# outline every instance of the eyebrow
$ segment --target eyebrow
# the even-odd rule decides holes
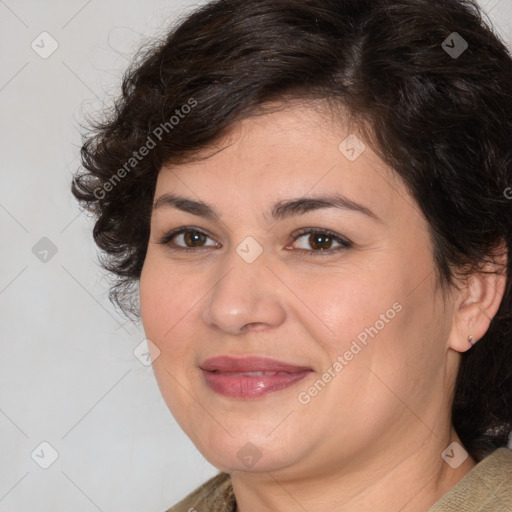
[[[384,222],[374,212],[367,207],[352,200],[343,195],[336,193],[326,195],[305,197],[289,200],[279,201],[273,205],[270,214],[270,220],[279,221],[289,217],[305,214],[309,212],[325,208],[334,208],[353,211],[363,214],[372,219],[381,223]],[[215,207],[202,201],[195,200],[181,196],[166,193],[162,195],[154,202],[153,211],[166,207],[176,208],[181,211],[216,221],[220,221],[221,215]],[[269,219],[268,215],[264,215],[266,219]]]

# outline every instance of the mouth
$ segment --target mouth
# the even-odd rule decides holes
[[[267,358],[255,357],[236,358],[228,356],[220,356],[206,360],[200,365],[206,384],[215,392],[227,397],[247,399],[256,398],[291,387],[311,373],[312,369],[308,367],[295,365]]]

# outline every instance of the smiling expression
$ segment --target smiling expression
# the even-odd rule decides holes
[[[314,471],[319,474],[350,460],[354,465],[363,452],[381,453],[402,446],[405,452],[431,435],[429,427],[448,417],[451,397],[446,394],[446,381],[456,375],[456,364],[446,355],[452,310],[444,304],[437,284],[428,224],[402,183],[368,145],[355,160],[342,141],[363,140],[356,129],[334,122],[317,110],[299,105],[236,123],[222,150],[205,159],[163,167],[158,176],[148,249],[140,281],[141,313],[146,336],[161,351],[152,365],[163,397],[180,426],[209,461],[224,471]],[[246,453],[258,462],[248,467]]]

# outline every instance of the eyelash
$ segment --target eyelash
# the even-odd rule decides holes
[[[293,243],[304,235],[307,234],[317,234],[329,236],[331,239],[340,244],[340,246],[333,249],[318,250],[296,249],[301,253],[307,253],[308,255],[319,256],[331,255],[350,248],[353,247],[353,243],[331,231],[323,229],[303,228],[292,235],[292,243]],[[164,235],[157,243],[161,245],[167,245],[170,250],[178,251],[186,253],[191,252],[196,252],[207,247],[215,247],[211,246],[193,248],[189,248],[181,246],[172,246],[168,244],[175,236],[189,232],[200,233],[210,238],[209,235],[200,229],[191,226],[176,229]]]

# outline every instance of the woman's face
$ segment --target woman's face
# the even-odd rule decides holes
[[[448,350],[453,308],[444,304],[436,285],[432,247],[426,221],[403,185],[368,146],[358,142],[356,130],[331,122],[329,117],[302,105],[243,121],[233,127],[229,145],[205,160],[162,168],[157,181],[150,240],[140,283],[141,313],[147,338],[155,345],[153,367],[164,399],[180,426],[213,465],[225,471],[276,471],[288,475],[314,471],[319,474],[350,461],[351,467],[378,453],[404,458],[449,420],[450,397],[447,388],[456,374],[458,359]],[[169,232],[187,229],[170,238]]]

